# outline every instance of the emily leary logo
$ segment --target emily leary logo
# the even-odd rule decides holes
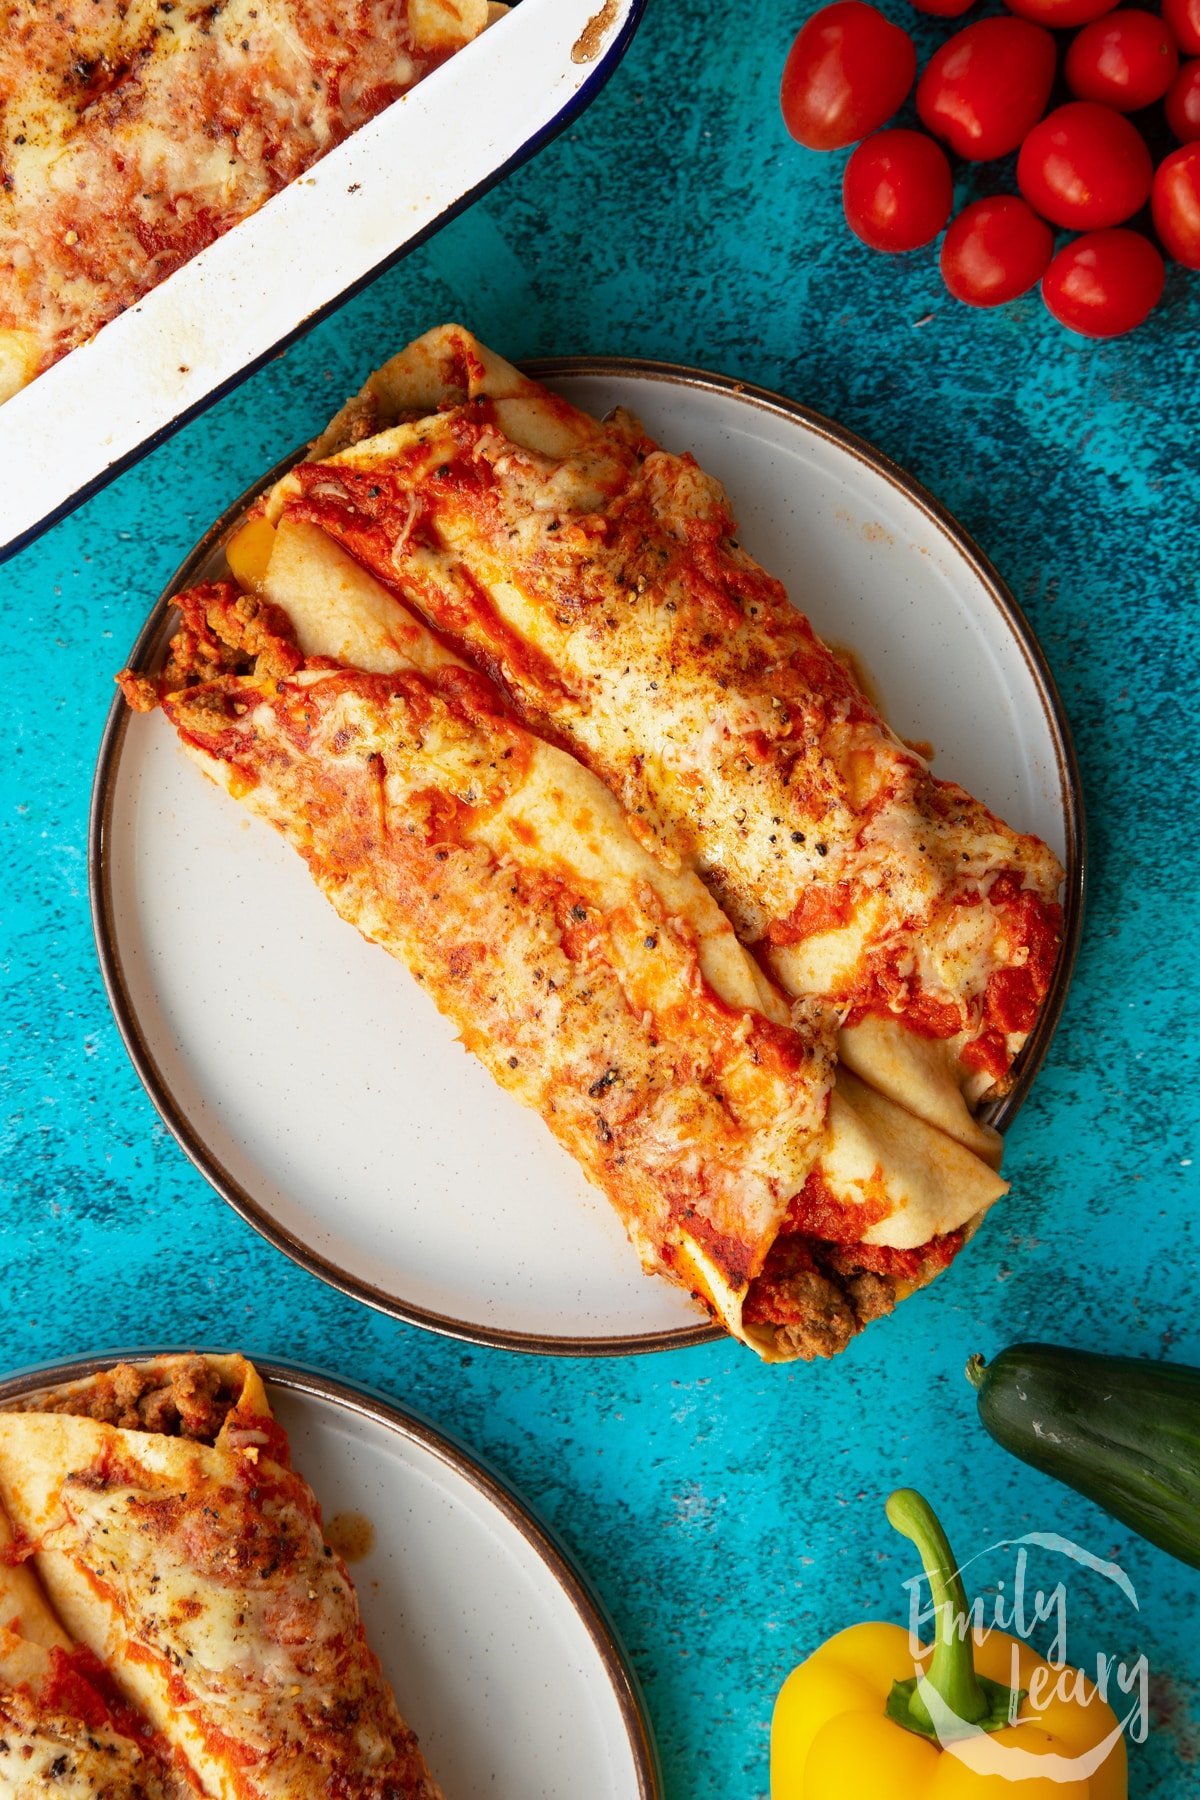
[[[1014,1783],[1031,1778],[1065,1784],[1087,1779],[1101,1769],[1124,1732],[1135,1743],[1144,1742],[1148,1732],[1149,1664],[1143,1653],[1130,1662],[1098,1653],[1092,1676],[1068,1661],[1068,1595],[1065,1577],[1046,1590],[1031,1583],[1029,1564],[1031,1550],[1060,1558],[1116,1586],[1136,1613],[1139,1609],[1134,1586],[1119,1565],[1102,1560],[1059,1534],[1034,1532],[1015,1539],[1002,1539],[958,1568],[960,1578],[968,1567],[998,1553],[1012,1554],[1014,1562],[1010,1593],[1002,1579],[991,1597],[977,1596],[964,1613],[955,1612],[951,1625],[958,1638],[990,1636],[993,1630],[1013,1637],[1009,1684],[1014,1691],[1009,1723],[1037,1725],[1039,1712],[1054,1698],[1082,1708],[1102,1703],[1111,1706],[1117,1722],[1101,1741],[1082,1754],[1035,1753],[1010,1742],[1000,1743],[989,1733],[958,1718],[930,1683],[921,1679],[918,1686],[942,1748],[982,1775],[995,1775]],[[937,1609],[930,1603],[928,1575],[919,1575],[902,1583],[909,1595],[909,1645],[915,1664],[937,1623]],[[1018,1643],[1029,1645],[1041,1626],[1052,1629],[1050,1645],[1028,1678],[1029,1700],[1021,1718],[1015,1716],[1021,1682]]]

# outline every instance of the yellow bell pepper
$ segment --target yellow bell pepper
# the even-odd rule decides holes
[[[907,1630],[893,1624],[867,1623],[839,1632],[789,1675],[776,1701],[771,1738],[771,1800],[1128,1800],[1125,1740],[1114,1713],[1080,1672],[1049,1665],[1022,1642],[998,1631],[970,1633],[963,1584],[944,1534],[928,1504],[912,1490],[900,1490],[887,1502],[890,1522],[917,1545],[929,1579],[938,1627],[935,1645],[914,1659]],[[1014,1666],[1019,1671],[1019,1687],[1009,1686]]]
[[[275,529],[265,517],[258,513],[253,513],[238,528],[225,545],[226,562],[231,574],[242,588],[255,592],[261,587],[275,541]]]

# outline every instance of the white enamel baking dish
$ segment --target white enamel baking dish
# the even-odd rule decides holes
[[[0,407],[0,560],[11,555],[279,350],[559,131],[588,103],[620,60],[646,0],[521,0],[507,16],[138,303]]]

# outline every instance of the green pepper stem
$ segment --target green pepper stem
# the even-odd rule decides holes
[[[992,1708],[975,1672],[972,1637],[963,1582],[944,1531],[928,1502],[916,1490],[902,1489],[892,1493],[886,1504],[887,1517],[895,1529],[913,1542],[919,1552],[931,1590],[931,1597],[937,1620],[936,1644],[922,1683],[918,1683],[909,1703],[915,1724],[928,1729],[932,1722],[919,1688],[927,1682],[956,1717],[965,1724],[974,1724],[987,1716]]]

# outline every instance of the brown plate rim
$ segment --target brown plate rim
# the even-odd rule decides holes
[[[129,1058],[153,1105],[189,1160],[223,1199],[266,1240],[307,1271],[339,1291],[401,1321],[466,1343],[527,1353],[578,1357],[644,1354],[692,1347],[721,1339],[725,1332],[710,1322],[649,1334],[584,1337],[521,1332],[466,1322],[407,1301],[340,1267],[279,1224],[209,1149],[177,1103],[140,1028],[121,967],[107,853],[116,774],[130,714],[119,692],[112,703],[101,740],[92,792],[88,840],[89,897],[98,961],[109,1002]],[[1079,770],[1066,713],[1044,653],[1016,598],[972,537],[925,487],[871,443],[811,408],[761,386],[682,364],[622,357],[570,356],[530,360],[521,366],[534,378],[550,382],[567,376],[632,377],[730,396],[786,419],[842,449],[901,493],[943,534],[972,570],[1019,646],[1041,701],[1054,742],[1066,830],[1063,939],[1052,985],[1035,1030],[1020,1055],[1012,1091],[983,1114],[1000,1131],[1006,1130],[1029,1092],[1061,1017],[1081,938],[1086,881],[1086,830]],[[253,500],[298,460],[304,448],[292,452],[233,501],[190,551],[163,590],[126,661],[137,671],[152,666],[171,630],[171,597],[192,583]]]
[[[372,1420],[429,1453],[463,1479],[519,1533],[541,1559],[583,1623],[605,1669],[618,1704],[638,1778],[637,1800],[662,1800],[662,1775],[645,1699],[631,1663],[603,1603],[564,1546],[500,1474],[456,1438],[377,1390],[353,1385],[314,1367],[262,1358],[248,1357],[266,1383],[327,1403],[345,1412]],[[174,1354],[229,1354],[223,1351],[144,1347],[31,1366],[0,1379],[0,1409],[13,1400],[26,1398],[46,1387],[85,1378],[123,1362],[137,1362]]]

